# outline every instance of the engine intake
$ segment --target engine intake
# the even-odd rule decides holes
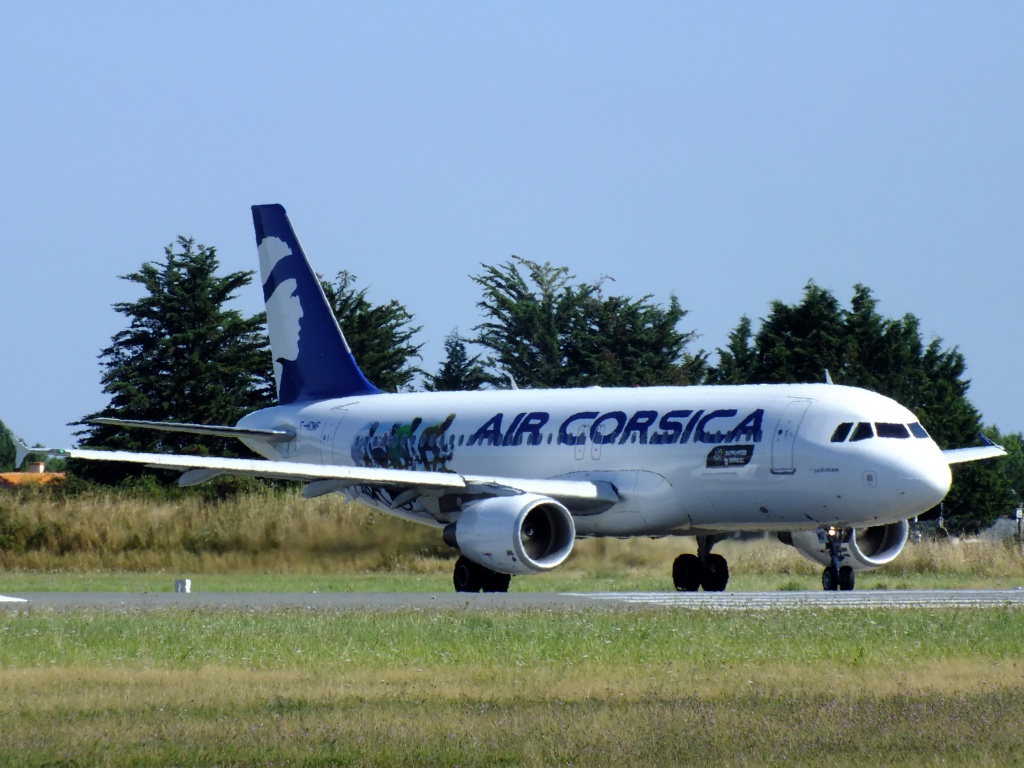
[[[443,536],[445,542],[460,549],[465,557],[494,571],[517,575],[527,575],[545,572],[559,566],[570,555],[575,539],[575,527],[571,514],[563,505],[548,497],[534,494],[522,494],[514,496],[492,497],[471,503],[464,508],[457,521],[444,529]]]

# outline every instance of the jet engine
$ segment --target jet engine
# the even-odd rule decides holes
[[[849,565],[855,570],[870,570],[886,564],[895,559],[903,549],[909,537],[909,526],[907,520],[896,523],[862,529],[850,529],[842,548],[848,557],[842,561],[844,565]],[[815,531],[781,532],[777,535],[781,542],[792,546],[807,558],[824,566],[831,565],[831,559],[826,547],[827,538],[823,529]]]
[[[571,552],[575,539],[575,527],[571,514],[564,506],[551,498],[534,494],[521,494],[512,496],[492,497],[471,503],[464,508],[456,522],[447,526],[442,533],[445,542],[460,549],[465,557],[478,564],[497,572],[516,575],[532,575],[550,570],[561,564]]]

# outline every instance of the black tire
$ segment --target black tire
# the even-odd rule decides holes
[[[729,579],[729,571],[726,559],[722,556],[717,554],[709,554],[706,559],[703,565],[703,573],[701,581],[704,590],[708,592],[721,592],[725,590]]]
[[[825,591],[836,591],[838,587],[839,577],[838,571],[833,567],[830,566],[825,568],[822,573],[822,586]]]
[[[511,580],[511,575],[492,571],[488,571],[483,583],[483,592],[494,593],[504,593],[508,592]]]
[[[702,579],[703,568],[696,554],[682,554],[675,559],[673,566],[673,581],[677,591],[696,592],[700,587]]]
[[[855,589],[855,572],[851,566],[847,565],[840,568],[838,574],[838,588],[842,591],[849,591]]]
[[[477,564],[461,555],[456,561],[453,574],[453,584],[457,592],[479,593],[483,587],[484,579],[483,568]]]

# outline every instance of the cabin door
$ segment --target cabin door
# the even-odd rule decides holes
[[[796,470],[794,459],[794,449],[797,432],[807,410],[811,404],[811,400],[793,400],[787,404],[779,420],[773,435],[772,446],[772,474],[794,474]]]
[[[321,435],[321,461],[325,464],[335,464],[344,463],[345,452],[350,450],[350,446],[343,446],[338,443],[338,436],[340,432],[340,428],[347,410],[345,407],[331,409]]]

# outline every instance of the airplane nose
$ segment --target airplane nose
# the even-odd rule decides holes
[[[917,461],[911,466],[903,467],[907,470],[901,479],[904,489],[905,500],[923,512],[937,505],[946,497],[951,485],[951,472],[948,464],[940,453],[936,459],[931,457],[926,461]]]

